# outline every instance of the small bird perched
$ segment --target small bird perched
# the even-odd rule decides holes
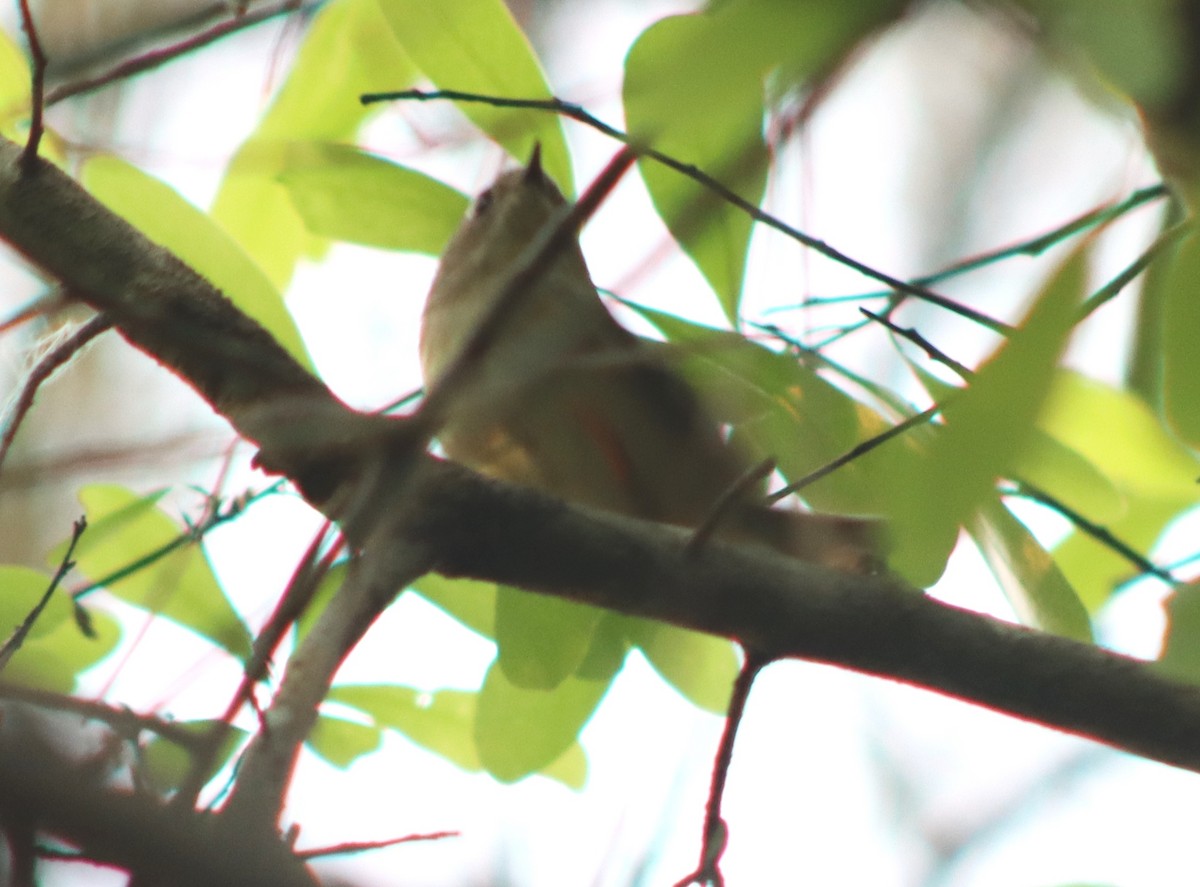
[[[577,242],[573,240],[543,265],[532,289],[513,301],[511,311],[496,319],[475,374],[459,390],[448,407],[439,437],[447,456],[482,473],[535,487],[570,501],[659,522],[694,527],[706,521],[722,498],[735,489],[752,463],[731,444],[690,386],[670,368],[657,349],[620,326],[602,303]],[[542,169],[537,148],[527,166],[503,174],[479,196],[445,250],[422,317],[420,356],[426,385],[435,384],[460,353],[503,289],[501,282],[525,247],[566,205],[566,199]],[[749,492],[742,494],[718,523],[718,536],[762,543],[806,561],[854,571],[876,568],[882,559],[878,521],[770,509]]]

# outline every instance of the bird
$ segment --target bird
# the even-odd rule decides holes
[[[716,536],[765,546],[807,562],[851,572],[875,572],[883,559],[883,531],[878,519],[768,508],[757,489],[742,489],[753,462],[712,416],[697,392],[672,366],[662,344],[645,340],[623,327],[607,309],[593,281],[576,237],[542,262],[532,283],[490,320],[483,353],[448,405],[438,437],[445,456],[485,475],[533,487],[567,501],[661,523],[696,529],[716,517]],[[542,167],[537,146],[527,164],[501,174],[473,203],[444,251],[423,309],[419,346],[421,367],[428,391],[453,366],[503,294],[503,280],[528,244],[564,213],[569,202]]]

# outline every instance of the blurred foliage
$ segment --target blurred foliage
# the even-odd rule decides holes
[[[1066,371],[1059,360],[1095,284],[1090,277],[1091,236],[1122,216],[1114,211],[1065,228],[1050,243],[1071,247],[987,357],[950,384],[925,361],[906,357],[940,417],[878,447],[802,491],[804,502],[821,510],[884,514],[898,530],[894,568],[921,587],[938,579],[964,530],[974,540],[1023,621],[1081,640],[1120,584],[1144,571],[1093,529],[1099,526],[1146,556],[1172,523],[1195,508],[1200,436],[1200,263],[1194,237],[1155,259],[1156,278],[1139,297],[1161,300],[1164,319],[1138,335],[1140,358],[1163,367],[1161,390],[1137,393]],[[507,98],[545,99],[554,95],[534,50],[500,0],[434,4],[406,0],[331,0],[315,15],[286,80],[230,164],[210,213],[194,209],[161,183],[111,156],[90,159],[81,176],[93,193],[210,278],[302,361],[308,357],[282,297],[301,257],[319,257],[334,240],[433,255],[442,248],[467,203],[457,190],[361,147],[363,130],[380,105],[362,106],[357,96],[419,83]],[[683,696],[710,712],[724,709],[739,660],[728,642],[512,589],[427,575],[412,589],[500,649],[478,690],[423,690],[393,685],[336,686],[329,701],[354,712],[353,720],[327,710],[309,742],[324,759],[343,767],[378,747],[382,730],[393,730],[468,770],[485,770],[504,782],[540,773],[578,787],[588,767],[577,738],[630,654],[638,650]],[[773,157],[766,133],[785,111],[836,88],[838,73],[920,5],[888,0],[724,0],[706,10],[655,21],[633,42],[625,62],[622,102],[632,140],[698,167],[756,206],[762,202]],[[666,339],[684,371],[753,451],[774,457],[782,480],[793,483],[921,410],[887,380],[858,378],[783,336],[747,335],[740,307],[753,221],[694,180],[643,157],[639,169],[660,220],[700,271],[728,323],[718,331],[663,312],[637,309]],[[1191,154],[1200,157],[1200,18],[1184,0],[1024,0],[1022,22],[1088,89],[1107,103],[1136,103],[1183,199],[1191,197]],[[196,534],[160,508],[157,497],[99,485],[81,492],[91,525],[77,553],[78,573],[127,604],[176,623],[231,657],[246,658],[252,638],[214,574]],[[6,678],[65,690],[118,643],[117,623],[100,613],[96,639],[82,635],[61,595],[48,608],[6,672]],[[544,111],[462,103],[467,119],[519,161],[539,142],[546,167],[568,190],[574,181],[560,118]],[[1184,679],[1200,680],[1200,624],[1190,586],[1175,591],[1164,668]],[[1060,545],[1049,549],[1009,509],[1005,495],[1026,485],[1046,492],[1075,528]],[[6,567],[0,573],[7,622],[19,620],[49,577]],[[0,104],[14,109],[1,122],[10,132],[23,109],[12,42],[0,41]],[[179,765],[156,751],[152,764],[169,785]],[[331,595],[336,572],[318,597],[318,606]]]

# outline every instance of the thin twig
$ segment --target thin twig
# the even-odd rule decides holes
[[[97,314],[44,356],[29,373],[9,414],[5,419],[3,432],[0,436],[0,468],[2,466],[25,416],[33,406],[38,389],[56,370],[65,364],[87,343],[113,325],[112,321],[106,314]]]
[[[911,342],[920,348],[934,361],[943,364],[963,379],[967,380],[973,376],[973,371],[935,346],[913,327],[900,327],[885,316],[874,313],[864,308],[859,307],[860,312],[873,321],[882,325],[895,334]]]
[[[112,83],[161,66],[179,57],[245,29],[262,23],[276,17],[296,11],[301,7],[303,0],[289,0],[276,6],[252,12],[235,10],[233,17],[174,44],[125,60],[107,71],[96,76],[67,83],[50,91],[46,98],[46,105],[52,105],[74,96],[94,91]]]
[[[59,566],[40,599],[0,649],[0,672],[4,669],[13,656],[24,642],[36,621],[48,604],[55,590],[59,587],[66,575],[75,565],[72,556],[80,538],[87,528],[87,517],[81,517],[73,523],[73,532]]]
[[[35,318],[47,315],[70,304],[71,300],[59,287],[38,296],[12,314],[0,321],[0,333],[5,333]]]
[[[1052,495],[1025,481],[1014,480],[1015,487],[1007,493],[1035,501],[1050,508],[1064,517],[1079,530],[1111,550],[1137,568],[1144,575],[1152,575],[1171,586],[1176,586],[1181,582],[1166,569],[1155,564],[1127,543],[1116,536],[1105,527],[1090,520]]]
[[[1045,233],[1009,246],[986,252],[950,265],[934,273],[914,278],[911,282],[920,286],[930,286],[1003,260],[1020,256],[1037,257],[1064,239],[1089,228],[1101,226],[1142,205],[1170,195],[1169,187],[1162,183],[1137,190],[1120,203],[1091,210]],[[892,294],[891,289],[831,297],[814,297],[796,305],[768,308],[768,314],[807,306],[885,298]]]
[[[223,714],[207,733],[200,748],[193,757],[188,773],[171,802],[172,806],[191,808],[210,775],[212,765],[230,733],[237,714],[252,696],[255,685],[266,676],[273,654],[288,630],[304,612],[332,565],[333,559],[342,549],[341,544],[336,545],[324,556],[320,556],[320,550],[327,540],[332,525],[327,522],[315,537],[299,563],[271,617],[254,642],[252,654],[245,666],[239,685]]]
[[[23,30],[27,33],[33,65],[31,72],[31,108],[30,129],[25,147],[21,157],[22,168],[26,172],[32,172],[37,157],[41,139],[44,133],[45,79],[47,60],[42,48],[30,8],[28,0],[20,0],[19,4]]]
[[[132,738],[142,731],[151,732],[172,743],[183,748],[194,748],[201,738],[193,731],[179,724],[153,716],[140,714],[124,706],[114,706],[80,697],[55,693],[51,691],[22,685],[0,682],[0,700],[16,701],[51,710],[69,712],[84,718],[104,723],[118,735]]]
[[[432,833],[414,834],[386,840],[367,842],[350,842],[319,848],[297,851],[295,855],[302,860],[311,860],[317,858],[355,853],[386,848],[400,844],[421,841],[431,841],[454,837],[459,837],[461,833],[457,831],[441,831]]]
[[[748,469],[727,488],[712,506],[708,514],[694,530],[686,546],[688,556],[697,556],[730,512],[734,505],[742,501],[747,491],[774,471],[776,465],[774,459],[768,458]]]
[[[111,585],[149,566],[183,546],[196,542],[213,529],[240,516],[250,504],[276,492],[287,482],[282,478],[258,493],[233,499],[225,510],[214,510],[209,518],[197,524],[178,536],[123,567],[72,591],[72,598],[77,602],[97,589]]]
[[[753,683],[762,669],[772,661],[771,657],[747,649],[745,661],[734,684],[721,738],[714,760],[712,778],[707,802],[700,859],[696,869],[675,883],[674,887],[684,887],[691,884],[702,884],[720,887],[725,883],[719,865],[728,837],[728,828],[721,815],[721,804],[731,762],[737,733],[742,720]]]
[[[898,291],[951,311],[998,333],[1009,334],[1012,326],[938,294],[922,286],[909,283],[880,271],[840,251],[822,240],[807,234],[764,211],[700,169],[654,149],[637,146],[638,155],[650,158],[704,186],[757,221],[780,232],[840,264],[853,269]],[[385,101],[408,100],[449,100],[482,103],[502,107],[549,111],[575,120],[627,145],[635,144],[633,138],[622,131],[596,118],[580,106],[557,99],[521,99],[483,95],[447,89],[432,91],[412,89],[393,92],[364,94],[359,98],[363,104]]]
[[[1194,225],[1190,217],[1160,233],[1147,249],[1109,282],[1086,299],[1079,309],[1079,320],[1083,320],[1120,293],[1122,289],[1143,272],[1158,255],[1194,229]]]
[[[768,503],[774,503],[807,487],[848,463],[862,456],[879,446],[909,430],[928,421],[942,409],[941,405],[936,404],[923,411],[910,417],[867,440],[860,443],[836,458],[792,483],[771,494],[768,498]]]

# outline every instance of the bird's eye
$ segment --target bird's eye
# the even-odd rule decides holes
[[[473,207],[472,214],[474,217],[478,217],[486,213],[493,203],[494,199],[493,189],[488,188],[477,197]]]

